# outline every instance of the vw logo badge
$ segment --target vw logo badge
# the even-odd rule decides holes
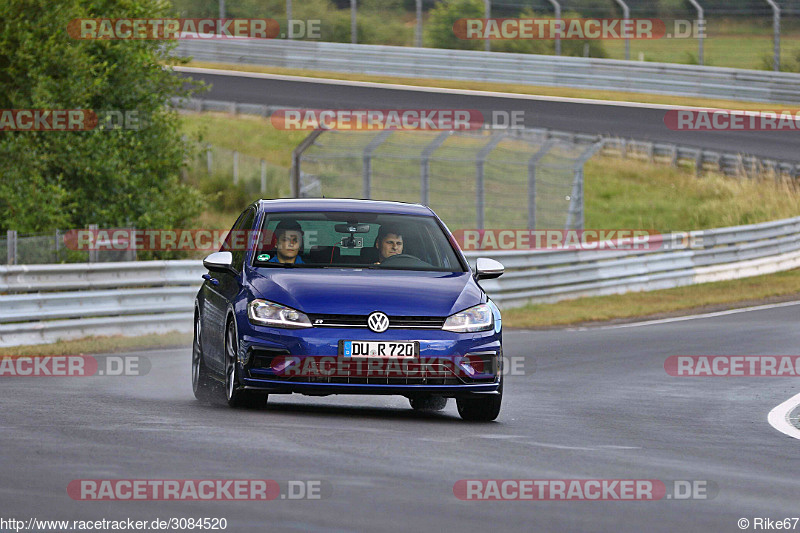
[[[381,312],[374,312],[369,315],[368,320],[368,326],[373,332],[380,333],[384,332],[388,329],[389,325],[389,320],[387,315]]]

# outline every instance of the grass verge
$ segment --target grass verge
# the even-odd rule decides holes
[[[582,298],[549,304],[536,304],[503,311],[503,326],[511,328],[546,328],[569,325],[588,325],[609,321],[622,322],[645,319],[652,319],[744,307],[779,301],[800,300],[800,269],[736,280],[723,281],[655,291]]]
[[[49,344],[9,347],[0,348],[0,356],[70,355],[102,354],[161,348],[181,347],[190,348],[192,340],[191,333],[174,333],[156,334],[133,337],[122,336],[92,337],[58,342]]]

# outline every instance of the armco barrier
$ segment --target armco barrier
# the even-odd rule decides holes
[[[246,64],[376,75],[553,86],[778,103],[800,103],[800,74],[703,66],[590,58],[492,52],[302,41],[268,40],[197,40],[180,40],[176,52],[199,61],[234,64]]]
[[[0,267],[0,347],[27,344],[49,343],[61,339],[70,339],[100,335],[137,335],[175,331],[190,332],[192,327],[192,302],[206,272],[199,261],[153,261],[95,264],[27,265]]]
[[[472,263],[479,256],[491,257],[502,262],[507,270],[501,278],[482,282],[483,287],[500,306],[508,308],[535,302],[549,302],[585,296],[652,290],[765,274],[800,267],[800,217],[751,225],[690,232],[687,240],[697,246],[685,249],[652,248],[648,250],[579,250],[470,252],[466,254]],[[50,342],[93,335],[123,334],[128,335],[173,331],[190,332],[192,327],[192,301],[205,271],[199,261],[155,261],[120,263],[16,266],[0,267],[0,347]]]

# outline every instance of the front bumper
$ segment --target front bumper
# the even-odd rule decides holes
[[[238,360],[241,383],[248,389],[259,390],[275,394],[301,393],[310,395],[353,394],[410,396],[432,394],[448,397],[480,396],[498,394],[502,367],[501,333],[495,330],[473,333],[457,333],[431,329],[394,329],[380,335],[364,328],[338,328],[316,327],[300,329],[284,329],[255,326],[248,322],[242,329]],[[345,359],[339,355],[340,340],[377,341],[418,341],[420,346],[419,359],[407,361],[385,360],[383,365],[373,360]],[[308,372],[308,368],[321,370]]]

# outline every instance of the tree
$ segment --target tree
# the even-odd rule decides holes
[[[92,222],[104,226],[181,227],[198,215],[203,204],[199,193],[179,180],[187,148],[180,135],[179,115],[164,106],[171,97],[188,95],[192,91],[166,66],[180,62],[170,55],[173,46],[161,40],[73,40],[65,31],[70,20],[82,18],[156,18],[170,16],[166,3],[156,0],[24,0],[6,0],[0,4],[0,109],[85,109],[99,112],[110,110],[126,111],[147,123],[139,129],[96,129],[89,131],[0,131],[0,232],[10,228],[25,232],[48,231],[57,227],[84,227]]]
[[[458,19],[467,18],[481,18],[485,16],[483,0],[444,0],[436,5],[430,12],[424,33],[425,42],[426,46],[437,48],[483,50],[484,44],[482,40],[468,40],[457,37],[453,30],[453,25]]]

